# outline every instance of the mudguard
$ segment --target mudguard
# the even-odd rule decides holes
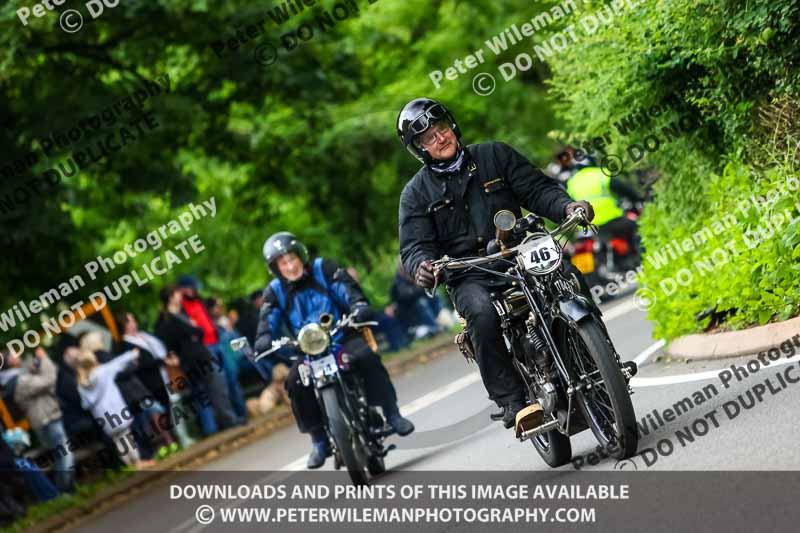
[[[570,319],[571,321],[576,322],[587,316],[592,315],[596,307],[582,296],[576,295],[575,297],[568,300],[559,301],[559,307],[562,314]]]

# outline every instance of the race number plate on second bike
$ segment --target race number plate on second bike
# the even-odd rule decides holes
[[[561,249],[551,236],[547,235],[532,240],[520,246],[519,252],[524,268],[529,271],[535,274],[546,274],[556,269],[559,265],[561,261]]]
[[[334,355],[328,355],[319,359],[311,361],[311,368],[313,376],[318,379],[324,376],[329,376],[335,374],[338,369]]]

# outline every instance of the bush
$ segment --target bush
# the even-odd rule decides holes
[[[754,194],[765,194],[790,177],[798,177],[790,120],[779,126],[760,119],[777,101],[792,103],[800,88],[798,2],[785,0],[756,5],[742,1],[703,0],[643,3],[616,16],[613,21],[592,35],[581,35],[567,52],[551,57],[553,95],[558,96],[557,111],[578,138],[590,138],[613,130],[610,125],[632,112],[668,102],[670,110],[624,134],[614,133],[609,153],[625,153],[625,147],[681,117],[691,117],[699,126],[645,156],[645,163],[657,167],[664,177],[655,187],[656,200],[646,208],[640,227],[646,254],[642,283],[656,292],[657,300],[650,310],[656,335],[671,338],[706,327],[708,321],[696,322],[696,314],[714,306],[718,312],[728,311],[727,327],[736,328],[791,317],[798,312],[797,258],[800,254],[797,221],[780,225],[780,235],[748,248],[746,239],[765,219],[786,211],[792,219],[798,216],[798,190],[789,193],[761,213],[753,209],[735,212],[741,201]],[[677,243],[683,243],[714,221],[722,221],[725,214],[734,214],[737,222],[685,252],[681,250],[663,266],[657,259]],[[603,4],[589,2],[579,16],[596,12]]]

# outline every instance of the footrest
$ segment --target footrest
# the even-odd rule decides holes
[[[491,412],[489,416],[492,421],[499,421],[503,419],[504,417],[505,411],[502,407],[499,412],[492,413]]]
[[[621,368],[623,375],[629,380],[638,373],[638,367],[636,363],[632,361],[629,361],[622,363]]]
[[[379,457],[384,457],[391,451],[397,448],[398,447],[394,444],[390,444],[389,446],[384,449],[380,452],[376,454]]]
[[[384,438],[396,434],[395,430],[390,427],[385,428],[387,429],[377,430],[372,430],[370,433],[372,437],[379,438]]]
[[[538,402],[528,406],[517,413],[515,419],[515,431],[517,438],[520,438],[524,432],[530,431],[536,428],[542,424],[544,420],[544,410]]]

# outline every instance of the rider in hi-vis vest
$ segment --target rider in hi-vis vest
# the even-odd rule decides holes
[[[636,240],[637,226],[635,222],[627,218],[624,211],[619,205],[619,198],[627,198],[635,205],[643,201],[642,197],[631,187],[621,180],[605,174],[590,156],[586,156],[580,162],[575,159],[575,149],[568,147],[563,149],[557,154],[556,159],[562,171],[557,178],[562,184],[566,178],[565,186],[569,195],[573,198],[590,202],[594,209],[595,214],[594,223],[599,229],[601,234],[609,237],[622,236],[632,245]]]
[[[601,226],[614,219],[623,216],[624,212],[618,205],[616,196],[611,191],[611,177],[604,174],[599,167],[587,167],[580,170],[567,181],[567,192],[572,198],[589,201],[594,208],[595,216],[593,221],[595,225]]]

